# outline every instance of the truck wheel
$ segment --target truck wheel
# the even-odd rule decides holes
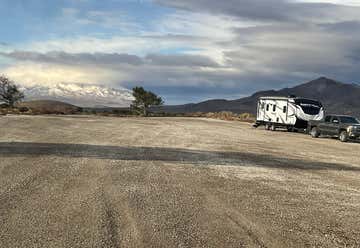
[[[340,134],[339,138],[341,142],[347,142],[348,140],[348,135],[347,131],[342,131]]]
[[[317,127],[314,127],[312,128],[310,133],[313,138],[318,138],[320,135],[320,133]]]
[[[275,125],[271,125],[270,130],[272,131],[276,131],[276,126]]]

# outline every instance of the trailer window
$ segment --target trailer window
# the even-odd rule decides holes
[[[287,107],[285,105],[283,108],[283,113],[286,113],[287,111]]]
[[[276,105],[273,105],[273,112],[277,111],[276,110]]]
[[[320,113],[320,109],[319,107],[309,106],[301,106],[301,107],[303,110],[305,114],[312,115],[316,115]]]
[[[307,99],[297,99],[296,98],[295,103],[301,107],[305,114],[312,115],[317,115],[319,114],[322,107],[322,105],[320,102]]]

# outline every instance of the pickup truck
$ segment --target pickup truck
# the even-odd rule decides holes
[[[346,142],[350,139],[356,139],[360,138],[360,122],[356,118],[351,116],[337,115],[327,115],[324,120],[320,121],[312,121],[308,122],[308,131],[313,138],[317,138],[321,135],[330,136],[335,136],[339,138],[341,142]]]

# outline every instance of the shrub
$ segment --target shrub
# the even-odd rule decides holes
[[[28,112],[29,110],[29,108],[27,107],[19,107],[18,110],[22,113]]]

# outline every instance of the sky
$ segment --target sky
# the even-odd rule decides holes
[[[234,99],[249,95],[259,90],[276,89],[292,86],[323,76],[350,83],[360,83],[360,0],[169,0],[0,0],[0,14],[2,18],[0,25],[0,73],[6,75],[20,85],[48,85],[60,83],[75,83],[101,85],[109,87],[130,89],[135,86],[142,86],[161,95],[167,104],[175,104],[193,102],[215,98]]]

